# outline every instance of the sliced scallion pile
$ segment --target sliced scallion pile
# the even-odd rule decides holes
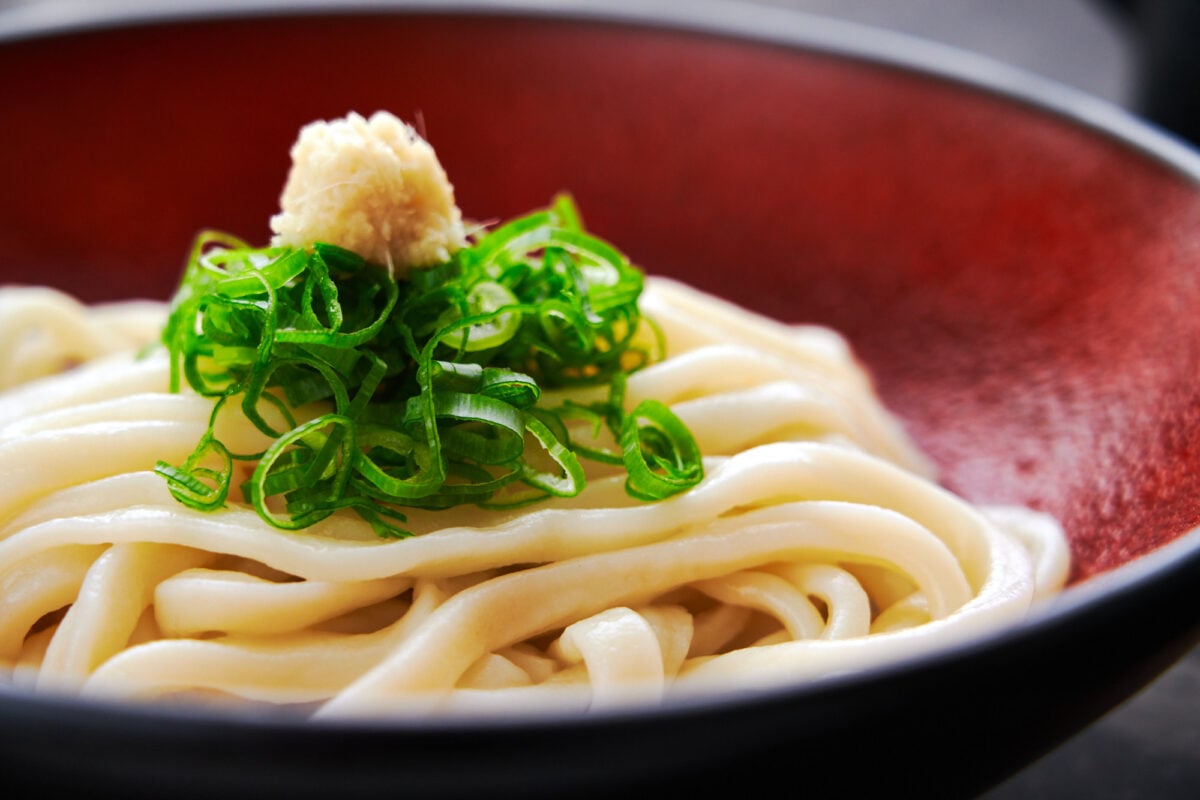
[[[404,507],[441,508],[467,503],[499,508],[579,493],[587,480],[579,458],[625,466],[628,494],[643,500],[658,500],[697,484],[703,476],[700,455],[691,433],[665,405],[649,399],[625,410],[625,377],[653,357],[636,343],[643,276],[617,249],[583,231],[573,201],[562,195],[549,209],[524,216],[480,236],[445,263],[413,272],[399,284],[385,270],[340,247],[318,243],[308,248],[254,248],[226,234],[203,232],[196,241],[162,337],[171,357],[171,389],[178,392],[184,382],[201,395],[217,398],[208,430],[183,465],[157,464],[177,500],[198,510],[224,507],[240,460],[255,466],[239,490],[265,521],[284,530],[304,528],[341,509],[353,509],[382,536],[406,537]],[[272,443],[261,453],[233,453],[215,435],[218,416],[233,403]],[[590,403],[538,404],[544,388],[608,385],[607,400]],[[607,428],[615,448],[571,440],[570,421],[582,421],[592,434]]]

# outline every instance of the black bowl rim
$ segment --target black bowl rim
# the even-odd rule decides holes
[[[378,14],[481,15],[570,21],[675,31],[822,53],[932,77],[1014,101],[1076,125],[1165,166],[1200,188],[1200,154],[1180,139],[1112,103],[1025,70],[969,51],[910,35],[781,8],[717,0],[683,0],[670,4],[641,4],[636,0],[351,0],[293,0],[288,4],[265,0],[190,0],[158,8],[131,1],[122,3],[19,6],[0,13],[0,45],[105,29],[258,17]],[[829,676],[794,685],[777,685],[684,699],[660,705],[587,714],[522,713],[413,719],[374,717],[311,720],[235,709],[209,709],[32,694],[0,682],[0,720],[49,715],[82,728],[128,727],[161,730],[159,723],[187,722],[192,733],[202,736],[231,728],[320,736],[346,732],[436,735],[512,733],[518,730],[559,730],[621,726],[646,718],[677,723],[735,708],[746,710],[872,684],[957,661],[966,664],[1035,637],[1052,637],[1083,619],[1111,612],[1165,581],[1200,586],[1200,530],[1198,526],[1151,552],[1087,580],[1038,605],[1021,622],[936,649],[849,673]],[[1184,635],[1187,645],[1200,641],[1199,611]]]

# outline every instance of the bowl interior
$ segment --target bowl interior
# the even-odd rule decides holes
[[[544,204],[560,189],[574,193],[591,229],[617,243],[649,272],[671,275],[783,319],[828,324],[846,333],[876,377],[883,396],[940,466],[945,484],[976,501],[1021,502],[1057,514],[1071,536],[1076,580],[1113,568],[1176,537],[1200,522],[1200,398],[1193,388],[1200,352],[1200,194],[1193,180],[1115,140],[1013,100],[903,70],[795,49],[670,30],[576,21],[378,14],[139,26],[10,43],[0,49],[7,101],[1,105],[0,281],[57,284],[91,300],[168,296],[195,231],[213,226],[262,243],[288,167],[288,146],[309,120],[385,108],[418,124],[440,153],[466,215],[481,220],[504,218]]]

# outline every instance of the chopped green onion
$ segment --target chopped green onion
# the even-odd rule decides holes
[[[574,496],[587,484],[580,458],[627,466],[627,492],[643,500],[661,499],[698,483],[703,474],[699,452],[687,427],[663,404],[645,400],[630,414],[623,409],[626,374],[650,362],[662,351],[661,332],[653,327],[653,353],[634,343],[643,321],[637,303],[645,279],[614,247],[584,232],[575,204],[564,194],[547,210],[527,215],[480,236],[445,263],[411,271],[409,280],[398,284],[385,269],[333,244],[255,249],[229,235],[205,230],[195,242],[162,337],[170,353],[172,391],[186,381],[196,393],[218,399],[206,433],[183,465],[157,464],[177,500],[195,509],[213,511],[227,503],[235,459],[258,462],[242,488],[243,498],[272,526],[299,530],[346,508],[362,516],[381,537],[405,537],[403,508],[443,508],[465,503],[509,508],[553,496]],[[273,442],[261,453],[232,453],[214,434],[216,415],[229,402]],[[544,388],[608,384],[608,401],[587,405],[567,402],[553,409],[538,405]],[[570,423],[582,421],[595,440],[606,427],[620,452],[572,441]]]
[[[629,495],[646,500],[656,500],[678,493],[697,483],[702,476],[702,467],[698,447],[689,429],[663,404],[655,400],[644,400],[623,420],[620,438],[624,463],[629,474],[626,486]]]

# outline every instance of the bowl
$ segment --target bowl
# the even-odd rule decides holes
[[[169,296],[195,230],[210,226],[263,242],[286,173],[288,147],[304,122],[383,108],[419,122],[453,178],[460,206],[475,218],[509,218],[570,189],[595,232],[621,245],[639,264],[784,320],[822,323],[842,330],[875,377],[880,394],[938,466],[945,485],[976,502],[1020,503],[1055,514],[1068,532],[1073,560],[1069,589],[1021,625],[904,661],[794,686],[590,717],[308,723],[259,714],[82,702],[5,690],[0,696],[0,766],[32,787],[80,787],[123,794],[458,797],[483,793],[576,796],[702,788],[756,790],[794,773],[808,791],[846,796],[912,785],[938,797],[977,793],[1047,751],[1143,686],[1194,644],[1200,631],[1200,391],[1200,156],[1106,104],[987,61],[906,38],[788,13],[701,3],[644,8],[587,2],[570,4],[202,5],[186,12],[92,14],[0,28],[0,74],[10,76],[0,110],[0,282],[53,284],[91,300]]]

